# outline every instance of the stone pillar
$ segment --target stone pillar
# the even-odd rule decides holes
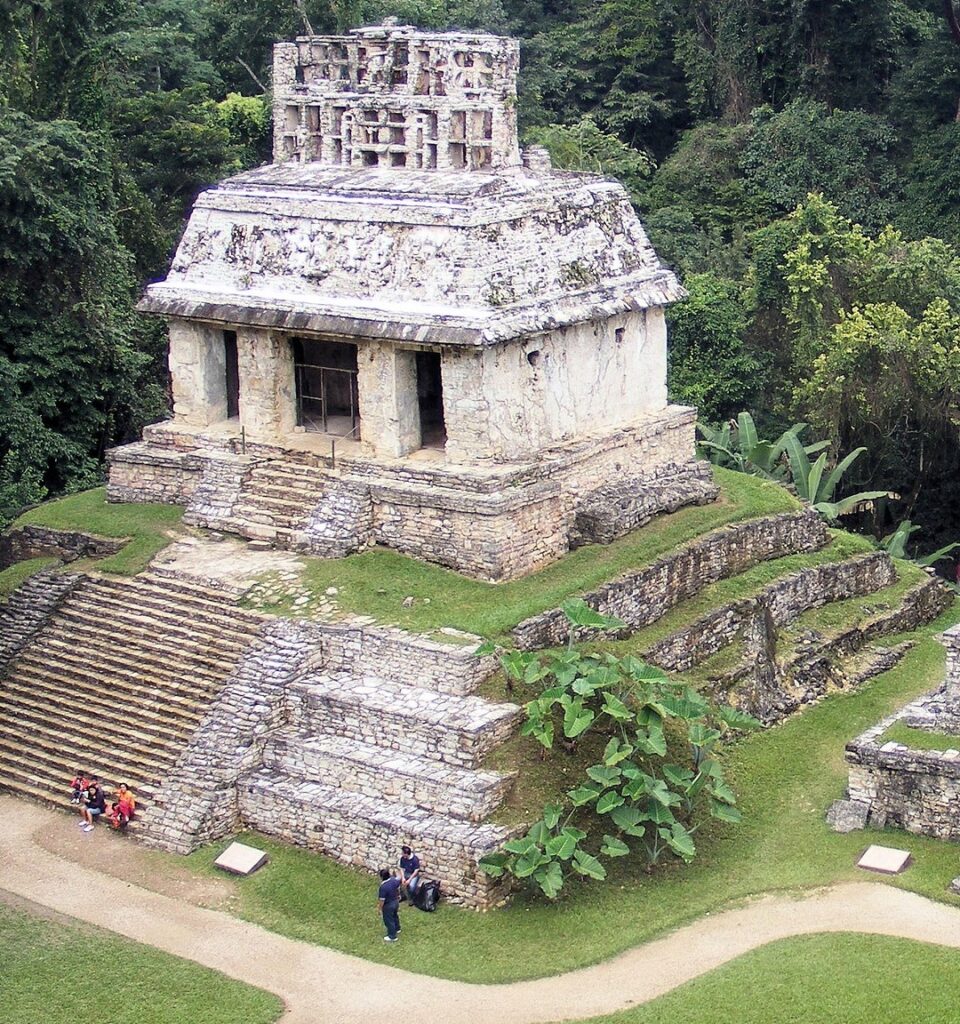
[[[273,119],[274,143],[274,162],[283,162],[288,156],[285,144],[286,120],[286,109],[289,98],[295,87],[299,55],[297,44],[285,42],[275,44],[273,56]]]
[[[171,375],[174,413],[175,422],[191,426],[204,427],[227,419],[226,365],[223,331],[184,320],[171,320],[168,328],[169,338],[168,363]]]
[[[239,411],[241,425],[249,436],[265,440],[282,436],[291,432],[296,424],[296,400],[293,349],[286,336],[268,330],[249,328],[238,328],[238,359],[240,390]]]
[[[488,352],[481,348],[460,349],[447,348],[442,351],[441,364],[443,387],[444,421],[447,438],[445,449],[448,460],[455,463],[469,464],[494,456],[490,406],[484,384],[483,361]]]
[[[663,410],[667,404],[667,330],[663,307],[653,307],[646,310],[645,337],[642,350],[644,391],[643,396],[644,410],[654,412]]]
[[[358,352],[358,386],[361,423],[361,437],[366,451],[373,456],[400,457],[420,448],[422,444],[417,386],[416,355],[414,351],[399,349],[387,342],[370,342],[360,345]]]

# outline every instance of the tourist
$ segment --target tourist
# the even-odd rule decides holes
[[[381,882],[378,892],[378,908],[381,914],[387,933],[384,938],[385,942],[397,942],[401,929],[399,919],[399,908],[401,889],[401,882],[390,869],[380,869],[379,875]]]
[[[83,772],[78,770],[70,784],[71,790],[71,803],[75,805],[80,805],[83,794],[89,785],[89,780]]]
[[[412,902],[421,880],[420,875],[421,866],[419,859],[409,846],[402,846],[400,858],[398,864],[401,874],[401,883],[404,893]]]
[[[126,783],[119,783],[116,798],[111,807],[110,818],[112,827],[117,830],[125,828],[134,815],[136,805],[134,797]]]
[[[93,829],[95,819],[104,813],[106,809],[106,803],[102,789],[95,779],[90,781],[83,797],[83,803],[80,810],[81,820],[80,825],[86,833]]]

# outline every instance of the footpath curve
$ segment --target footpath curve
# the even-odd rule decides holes
[[[824,932],[858,932],[901,937],[960,949],[960,910],[887,886],[868,882],[837,885],[798,899],[765,896],[737,909],[716,913],[600,964],[548,978],[508,984],[477,985],[430,978],[280,936],[218,911],[206,910],[90,870],[40,848],[32,835],[50,821],[54,813],[9,797],[0,797],[0,888],[48,908],[193,961],[279,995],[286,1005],[283,1024],[395,1024],[399,1013],[407,1024],[544,1024],[611,1013],[647,1001],[754,948],[788,936]],[[91,902],[89,892],[100,891],[103,898]]]

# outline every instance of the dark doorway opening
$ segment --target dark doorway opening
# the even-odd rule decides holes
[[[357,381],[357,346],[345,343],[294,338],[291,342],[293,347],[296,387],[297,423],[308,431],[328,433],[360,439],[360,420]]]
[[[225,380],[227,419],[239,417],[239,376],[237,334],[233,331],[223,331],[225,358]]]
[[[438,353],[418,351],[416,355],[417,386],[422,442],[424,448],[444,448],[446,441],[446,434],[443,407],[441,358]]]

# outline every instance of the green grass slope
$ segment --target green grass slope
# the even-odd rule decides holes
[[[279,1018],[283,1009],[280,998],[193,963],[83,925],[65,924],[39,918],[0,903],[0,954],[3,964],[0,986],[0,1019],[6,1024],[75,1024],[82,1021],[132,1024],[269,1024]]]

